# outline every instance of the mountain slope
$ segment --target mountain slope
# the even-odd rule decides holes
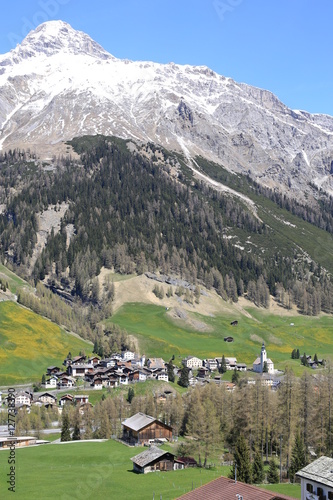
[[[291,190],[298,199],[305,192],[317,195],[309,185],[310,181],[329,193],[333,192],[333,184],[331,174],[333,162],[333,118],[325,115],[314,115],[301,111],[291,111],[270,92],[239,83],[215,73],[207,67],[180,66],[172,63],[164,65],[150,62],[134,62],[115,58],[82,32],[78,32],[62,21],[52,21],[43,24],[29,34],[21,44],[9,53],[0,57],[0,146],[4,149],[17,146],[40,149],[46,144],[51,146],[80,135],[100,133],[160,144],[169,149],[181,150],[188,159],[190,165],[195,166],[190,160],[199,155],[214,161],[235,172],[248,173],[263,184]]]

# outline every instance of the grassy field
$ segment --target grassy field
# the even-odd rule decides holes
[[[198,486],[228,473],[228,467],[217,467],[209,470],[201,469],[189,469],[181,471],[160,472],[143,475],[132,473],[132,463],[130,458],[141,452],[144,448],[130,448],[112,440],[101,443],[80,443],[45,445],[45,446],[16,450],[16,488],[15,499],[22,499],[26,500],[38,498],[45,500],[62,500],[114,498],[142,500],[159,499],[161,495],[163,500],[174,499]],[[0,452],[0,495],[2,499],[12,498],[12,493],[7,491],[6,476],[9,467],[7,463],[8,453],[6,449]],[[275,485],[278,489],[282,492],[283,486]],[[295,494],[296,499],[301,496]]]
[[[4,281],[8,283],[10,291],[15,294],[17,294],[18,290],[24,288],[31,288],[29,284],[11,271],[6,267],[2,264],[0,264],[0,278]]]
[[[119,325],[138,338],[141,352],[145,352],[147,356],[161,356],[167,361],[174,353],[176,362],[186,355],[195,355],[201,358],[220,356],[235,356],[239,362],[251,364],[260,352],[262,342],[265,342],[268,355],[275,363],[275,367],[283,369],[287,365],[291,366],[298,375],[303,369],[298,360],[291,360],[291,353],[294,348],[299,349],[301,354],[305,352],[313,356],[316,352],[318,357],[326,359],[333,357],[333,318],[324,315],[319,318],[300,316],[276,316],[254,308],[247,308],[253,318],[246,317],[235,311],[227,315],[211,317],[195,315],[199,321],[207,324],[211,331],[207,332],[200,332],[175,323],[167,313],[165,307],[142,304],[133,303],[125,305],[115,313],[109,321]],[[222,339],[229,335],[234,337],[234,343],[227,343]],[[232,327],[229,322],[238,319],[238,326]]]
[[[0,364],[1,368],[0,385],[6,385],[26,383],[33,381],[40,381],[43,374],[48,366],[61,364],[69,351],[76,354],[81,350],[91,352],[93,346],[83,340],[64,332],[59,326],[12,302],[0,302]]]

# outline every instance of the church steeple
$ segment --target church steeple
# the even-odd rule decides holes
[[[261,350],[261,354],[260,358],[261,364],[260,362],[261,368],[261,373],[263,373],[264,364],[267,360],[267,355],[264,342],[263,342]]]

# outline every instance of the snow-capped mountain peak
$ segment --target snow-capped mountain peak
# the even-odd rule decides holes
[[[19,45],[8,54],[13,63],[19,63],[24,59],[37,57],[41,55],[47,56],[51,56],[58,53],[66,54],[67,53],[76,55],[81,54],[103,60],[112,58],[113,57],[96,42],[83,32],[75,30],[67,23],[62,21],[48,21],[38,26],[35,30],[31,31]]]
[[[87,134],[102,134],[158,143],[169,149],[180,149],[189,161],[197,155],[208,158],[235,172],[250,172],[253,177],[266,185],[291,188],[296,194],[309,188],[309,181],[333,194],[333,117],[292,111],[270,92],[241,83],[217,74],[207,67],[122,60],[112,56],[86,34],[75,30],[67,22],[51,21],[43,24],[28,34],[21,44],[7,54],[0,56],[0,150],[15,147],[32,147],[36,150]]]

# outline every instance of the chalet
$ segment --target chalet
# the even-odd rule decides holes
[[[295,500],[295,498],[259,488],[259,487],[230,479],[222,476],[208,483],[185,494],[177,498],[180,500],[193,500],[212,499],[235,500]]]
[[[61,371],[60,367],[54,366],[50,366],[48,367],[46,372],[48,376],[56,374],[60,372]]]
[[[89,401],[89,396],[87,395],[74,395],[74,400],[75,404],[81,404],[88,403]]]
[[[44,403],[56,404],[57,400],[57,397],[50,393],[46,392],[40,395],[39,394],[38,400]]]
[[[135,355],[135,353],[131,351],[126,350],[128,351],[123,351],[122,354],[122,359],[126,360],[130,360],[134,359]]]
[[[100,360],[101,359],[97,356],[95,356],[88,358],[87,363],[87,364],[95,366],[99,364]]]
[[[165,368],[165,361],[161,358],[149,358],[147,361],[147,367],[150,369],[156,369]]]
[[[170,471],[176,468],[184,468],[184,464],[180,463],[175,460],[175,456],[171,453],[161,449],[155,446],[153,446],[136,456],[131,458],[133,465],[133,471],[140,473],[145,473],[157,471]]]
[[[194,356],[188,356],[182,360],[182,364],[187,368],[201,368],[203,365],[203,361],[200,359]]]
[[[84,355],[78,355],[80,356],[76,356],[71,359],[71,364],[84,364],[86,360],[86,356]]]
[[[231,382],[225,382],[225,387],[228,392],[233,392],[235,390],[236,386],[237,385]]]
[[[20,392],[15,395],[15,407],[19,407],[17,406],[22,405],[30,406],[31,404],[31,397],[25,392]]]
[[[72,395],[71,394],[67,394],[63,396],[59,399],[59,406],[64,406],[66,404],[72,404],[74,401],[74,399]]]
[[[162,371],[158,373],[157,372],[156,379],[157,380],[167,382],[168,382],[168,375],[166,371]]]
[[[209,371],[213,371],[217,370],[218,366],[217,360],[215,359],[205,359],[204,361],[204,365]]]
[[[236,368],[237,364],[237,359],[234,357],[226,357],[225,359],[227,370],[234,370]]]
[[[224,337],[224,341],[229,343],[234,342],[234,338],[231,336],[226,336],[228,337]]]
[[[229,324],[232,326],[237,326],[238,325],[238,321],[236,320],[234,321],[233,321]]]
[[[153,417],[140,412],[122,422],[123,430],[123,440],[133,444],[143,444],[155,439],[164,438],[170,441],[172,440],[172,428]]]
[[[48,379],[45,380],[45,384],[43,384],[45,387],[45,389],[52,388],[56,388],[57,386],[58,378],[55,374]]]
[[[141,382],[146,381],[147,377],[146,373],[141,370],[134,370],[129,376],[129,381],[132,382]]]
[[[236,366],[236,370],[239,371],[247,371],[247,365],[244,363],[237,363]]]
[[[109,378],[109,387],[116,388],[114,387],[118,387],[118,378],[114,376],[111,375],[107,378]]]
[[[113,358],[107,358],[105,359],[100,361],[99,365],[102,367],[108,368],[113,367],[116,365],[117,360]]]
[[[102,390],[103,386],[103,382],[101,377],[97,377],[92,381],[91,385],[93,389],[98,390]]]
[[[206,378],[204,377],[208,376],[209,372],[208,368],[201,366],[203,367],[199,368],[197,376],[199,378]]]
[[[64,375],[65,376],[60,377],[57,384],[59,388],[70,388],[75,386],[75,380],[73,377]]]
[[[325,456],[322,456],[305,467],[296,473],[296,476],[301,479],[301,499],[304,500],[314,499],[318,500],[322,499],[333,500],[333,459]]]
[[[85,364],[73,364],[68,367],[68,374],[73,377],[83,377],[88,373],[93,371],[93,365]]]

